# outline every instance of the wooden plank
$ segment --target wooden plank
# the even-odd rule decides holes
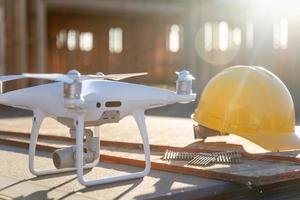
[[[163,153],[158,154],[154,152],[151,157],[153,164],[153,169],[171,171],[175,168],[179,174],[180,173],[201,176],[209,178],[214,178],[222,180],[232,181],[245,184],[250,186],[255,185],[262,185],[290,180],[300,178],[299,164],[295,163],[280,162],[276,161],[271,161],[255,160],[243,158],[240,164],[224,165],[219,164],[207,167],[192,166],[188,166],[187,163],[189,161],[173,161],[169,162],[161,160]],[[111,147],[111,150],[108,148],[101,150],[107,155],[112,155],[116,157],[125,158],[142,161],[144,158],[142,152],[133,151],[121,152],[121,149]],[[135,161],[131,164],[136,165]],[[123,163],[123,160],[119,161]]]
[[[277,153],[279,152],[272,153],[274,152],[266,153],[259,153],[253,154],[242,151],[240,153],[246,158],[250,159],[259,160],[267,160],[280,161],[289,162],[300,163],[300,158],[296,157],[300,152],[300,151],[289,151],[283,152]],[[165,145],[160,145],[150,144],[151,151],[158,152],[163,152],[167,150],[177,151],[184,152],[214,152],[217,150],[200,147],[180,147]],[[138,149],[142,150],[144,146],[140,143],[122,142],[106,140],[100,140],[101,146],[107,146],[118,147],[128,149]],[[48,135],[40,134],[39,139],[51,140],[71,143],[75,143],[75,138],[53,135]],[[0,135],[22,137],[29,138],[30,134],[25,132],[21,133],[22,132],[4,131],[0,131]],[[222,149],[218,150],[222,152]]]
[[[263,185],[297,179],[300,178],[299,164],[295,164],[271,161],[262,161],[243,159],[242,164],[230,165],[224,165],[222,166],[218,165],[207,167],[187,166],[185,162],[179,162],[173,161],[170,163],[160,159],[161,152],[159,156],[156,151],[156,154],[152,155],[152,169],[185,174],[221,180],[232,181],[244,184],[249,186],[256,185]],[[130,165],[143,168],[144,166],[144,156],[140,150],[128,150],[114,147],[113,151],[104,149],[100,151],[105,152],[99,156],[102,161],[108,161],[116,163]],[[30,142],[24,141],[25,142],[6,139],[0,139],[0,143],[3,144],[17,146],[25,148],[28,148]],[[43,144],[38,144],[36,149],[44,151],[51,152],[57,149],[56,147]]]

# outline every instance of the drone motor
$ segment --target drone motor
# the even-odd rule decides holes
[[[183,70],[175,73],[178,75],[178,78],[176,82],[176,90],[177,94],[184,95],[188,95],[192,94],[192,82],[195,78],[191,75],[189,71]]]

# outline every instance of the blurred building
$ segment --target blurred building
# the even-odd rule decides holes
[[[13,74],[25,72],[65,72],[73,68],[77,69],[82,73],[95,73],[99,71],[106,73],[137,72],[148,71],[149,75],[143,82],[168,83],[175,80],[174,70],[187,69],[193,72],[197,79],[195,89],[200,92],[210,78],[222,69],[236,64],[260,65],[265,67],[273,72],[283,80],[292,93],[297,111],[300,112],[300,81],[298,77],[300,73],[300,57],[298,53],[300,49],[300,3],[295,0],[264,0],[258,1],[234,0],[0,0],[0,72],[4,74]]]

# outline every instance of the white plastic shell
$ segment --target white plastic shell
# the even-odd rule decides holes
[[[177,94],[184,95],[188,95],[192,94],[192,82],[195,78],[191,75],[189,71],[183,70],[175,73],[178,75],[178,78],[176,82],[176,90]]]

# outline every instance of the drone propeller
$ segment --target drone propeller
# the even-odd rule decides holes
[[[41,74],[43,73],[39,74],[29,73],[25,73],[21,75],[25,78],[27,78],[40,79],[56,81],[61,82],[68,83],[70,84],[74,82],[74,78],[73,78],[70,76],[62,74]]]
[[[116,74],[111,74],[105,75],[102,73],[98,73],[95,75],[81,75],[78,71],[74,70],[70,70],[67,74],[33,74],[27,73],[23,74],[24,77],[29,78],[43,79],[55,81],[58,81],[71,84],[72,82],[73,84],[74,80],[78,80],[97,79],[103,79],[116,80],[120,80],[132,77],[146,75],[147,73],[136,73]]]
[[[74,70],[70,70],[67,74],[51,73],[53,74],[39,73],[24,73],[21,75],[14,75],[0,76],[0,82],[3,82],[12,80],[28,78],[39,79],[49,80],[67,83],[70,84],[74,82],[75,80],[82,81],[80,80],[95,79],[99,79],[120,80],[128,78],[145,75],[148,74],[144,72],[142,73],[135,73],[115,74],[109,74],[105,75],[102,73],[98,73],[95,75],[90,74],[88,75],[81,75],[78,71]]]
[[[120,80],[133,77],[146,75],[149,73],[145,72],[140,72],[142,73],[132,73],[116,74],[109,74],[105,75],[101,73],[97,73],[96,75],[83,75],[89,79],[98,78],[100,78],[112,80]]]
[[[3,76],[0,76],[0,82],[10,81],[11,80],[22,79],[25,77],[22,75],[7,75]]]

